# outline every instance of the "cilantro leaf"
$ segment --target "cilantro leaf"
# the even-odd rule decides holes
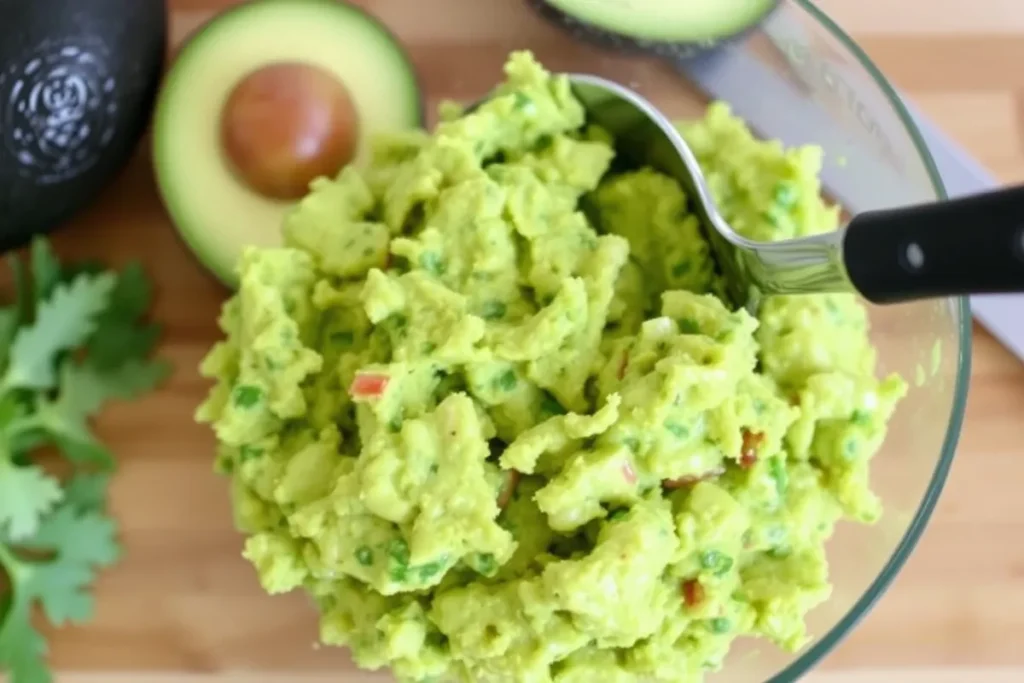
[[[168,364],[158,361],[141,361],[133,359],[125,362],[114,370],[102,372],[90,363],[65,362],[61,368],[61,389],[59,397],[53,405],[55,410],[63,415],[79,419],[85,419],[95,414],[106,401],[113,399],[130,399],[138,397],[158,385],[169,374],[170,368]]]
[[[74,505],[64,504],[45,519],[34,536],[17,544],[23,549],[46,555],[49,559],[38,561],[19,561],[22,579],[15,579],[15,591],[26,590],[39,602],[48,620],[58,626],[68,622],[81,622],[89,618],[93,611],[93,599],[85,590],[92,582],[98,569],[114,564],[120,556],[120,547],[116,540],[116,527],[113,521],[102,512],[78,511]]]
[[[89,590],[99,571],[120,559],[115,524],[104,510],[114,460],[112,452],[92,432],[91,421],[108,401],[132,399],[158,385],[170,372],[167,363],[149,358],[161,330],[144,319],[153,292],[140,266],[133,264],[116,273],[92,263],[61,264],[45,238],[37,238],[31,246],[29,269],[14,254],[6,258],[16,280],[17,302],[0,307],[0,673],[8,674],[12,683],[52,683],[45,638],[32,622],[36,607],[54,625],[89,620],[95,608]],[[35,448],[48,444],[56,445],[75,468],[64,487],[35,463]]]
[[[90,361],[98,367],[106,369],[114,367],[128,359],[144,358],[149,355],[161,333],[160,326],[140,321],[150,306],[152,295],[152,288],[140,264],[132,262],[120,272],[110,298],[109,306],[100,317],[96,331],[87,344]]]
[[[0,568],[5,569],[12,588],[6,600],[6,609],[0,609],[0,663],[12,674],[12,683],[49,683],[52,679],[44,659],[47,653],[46,643],[32,623],[33,607],[38,604],[49,621],[58,626],[70,622],[80,623],[92,617],[95,602],[86,590],[94,580],[97,571],[114,563],[121,556],[113,522],[101,512],[80,512],[73,504],[65,503],[47,518],[34,536],[19,543],[15,548],[45,559],[22,559],[20,555],[0,545]]]
[[[98,511],[104,508],[110,481],[109,475],[105,473],[80,473],[72,477],[65,487],[64,496],[66,503],[81,511]]]
[[[24,416],[28,412],[28,407],[24,399],[16,394],[10,393],[0,398],[0,425],[9,425]]]
[[[17,466],[0,456],[0,530],[7,538],[16,541],[36,533],[42,516],[51,510],[61,499],[63,494],[57,480],[47,475],[37,466]]]
[[[132,262],[125,266],[118,275],[117,281],[110,298],[110,305],[105,315],[111,315],[127,319],[136,319],[145,315],[149,309],[152,297],[152,286],[140,263]]]
[[[101,323],[101,327],[87,345],[90,362],[100,368],[107,369],[116,367],[126,359],[145,358],[151,353],[162,333],[160,326],[154,324],[141,325],[120,320],[108,320]]]
[[[78,463],[92,463],[108,468],[113,461],[110,451],[96,439],[89,426],[89,421],[108,400],[136,398],[159,384],[169,374],[170,366],[164,362],[130,360],[112,371],[102,372],[90,364],[68,360],[62,365],[60,373],[60,392],[54,401],[41,401],[32,419],[32,424],[44,430],[70,461]]]
[[[54,440],[59,449],[68,460],[79,465],[86,465],[91,464],[104,470],[110,471],[115,466],[114,456],[110,449],[88,432],[67,433],[57,436]]]
[[[45,640],[32,624],[32,603],[29,597],[20,593],[11,596],[7,610],[0,609],[0,670],[10,671],[12,675],[12,683],[52,683],[52,677],[44,659],[48,650]]]
[[[48,299],[61,278],[61,266],[48,240],[41,237],[35,237],[32,242],[30,252],[30,264],[34,282],[35,298],[37,302],[42,302]]]
[[[29,280],[28,275],[20,260],[13,254],[8,254],[6,260],[11,271],[15,292],[14,309],[16,313],[16,322],[21,324],[31,320],[34,312],[34,303],[32,297],[32,286]]]
[[[93,276],[82,274],[69,284],[60,284],[55,287],[51,297],[39,305],[36,319],[32,325],[21,329],[16,336],[10,350],[9,364],[0,386],[8,388],[50,389],[56,384],[55,361],[60,354],[81,344],[92,334],[96,324],[95,318],[106,306],[115,281],[112,273]]]
[[[9,347],[17,332],[19,323],[19,312],[15,306],[0,308],[0,367],[5,366],[7,361],[7,355]]]

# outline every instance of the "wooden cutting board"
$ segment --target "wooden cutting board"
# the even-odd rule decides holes
[[[123,465],[113,493],[114,513],[122,520],[127,559],[100,581],[97,620],[88,626],[55,634],[52,657],[66,683],[357,683],[368,679],[352,672],[344,652],[313,649],[314,619],[299,596],[270,598],[261,593],[249,567],[239,556],[240,540],[232,529],[224,481],[211,474],[211,435],[192,422],[192,412],[205,389],[194,368],[216,335],[214,322],[225,293],[193,260],[178,241],[155,191],[145,146],[123,177],[97,203],[56,238],[61,253],[113,260],[141,259],[157,281],[160,293],[155,315],[167,327],[163,352],[178,368],[166,388],[150,398],[109,411],[101,420],[100,431],[115,446]],[[832,654],[809,680],[825,683],[897,682],[902,683],[1006,683],[1024,680],[1024,440],[1024,368],[980,329],[975,338],[974,366],[966,429],[947,489],[926,536],[896,584],[852,636]],[[1024,69],[1024,13],[1018,0],[829,0],[823,3],[923,110],[1006,181],[1024,179]],[[171,0],[175,41],[230,0]],[[392,11],[417,0],[381,0]],[[519,2],[515,0],[463,0],[469,2]]]

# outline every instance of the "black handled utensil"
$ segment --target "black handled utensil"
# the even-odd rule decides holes
[[[949,201],[860,213],[839,230],[797,239],[769,242],[752,241],[735,232],[718,210],[695,156],[674,125],[647,100],[630,89],[609,80],[586,74],[569,74],[574,90],[592,120],[615,136],[619,155],[640,166],[650,165],[676,178],[689,192],[696,210],[700,213],[736,302],[746,303],[752,294],[795,294],[855,291],[874,303],[890,303],[921,298],[1024,291],[1024,187],[1014,187]]]

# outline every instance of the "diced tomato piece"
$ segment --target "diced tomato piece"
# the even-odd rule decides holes
[[[739,464],[745,468],[751,468],[757,461],[757,451],[764,439],[764,433],[754,432],[744,429],[742,433],[742,446],[739,460]]]
[[[683,582],[681,586],[681,591],[685,604],[689,607],[694,607],[700,604],[705,598],[705,590],[701,583],[695,579],[691,579]]]
[[[381,396],[386,389],[390,379],[387,375],[375,373],[357,373],[354,378],[350,386],[349,392],[353,397],[360,398],[372,398]]]
[[[689,475],[680,477],[673,479],[667,479],[662,481],[662,486],[667,489],[677,489],[692,485],[698,482],[715,478],[725,473],[724,467],[717,467],[699,475]]]
[[[505,508],[511,500],[520,479],[520,473],[516,470],[508,470],[506,473],[505,482],[498,496],[497,501],[499,508]]]
[[[628,461],[622,465],[622,472],[625,480],[630,484],[635,484],[637,481],[637,475],[632,465]]]

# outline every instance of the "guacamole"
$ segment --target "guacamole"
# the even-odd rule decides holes
[[[219,471],[230,476],[236,523],[247,536],[244,552],[269,594],[304,589],[319,608],[322,643],[348,647],[359,667],[390,668],[400,681],[698,681],[720,667],[736,637],[760,637],[791,651],[807,642],[804,615],[831,593],[824,544],[840,519],[874,523],[882,508],[869,486],[869,466],[907,384],[897,376],[877,378],[866,311],[852,294],[766,298],[754,315],[724,298],[722,281],[687,197],[676,182],[652,169],[616,169],[608,133],[589,125],[565,78],[547,73],[528,52],[516,52],[491,100],[469,114],[447,104],[434,133],[405,133],[378,141],[371,163],[317,180],[283,224],[284,247],[249,249],[238,264],[240,289],[225,305],[220,323],[226,336],[206,357],[201,371],[217,383],[197,415],[217,432]],[[680,123],[729,222],[748,237],[772,241],[836,228],[839,212],[819,197],[820,149],[758,141],[724,104],[715,103],[701,120]]]

